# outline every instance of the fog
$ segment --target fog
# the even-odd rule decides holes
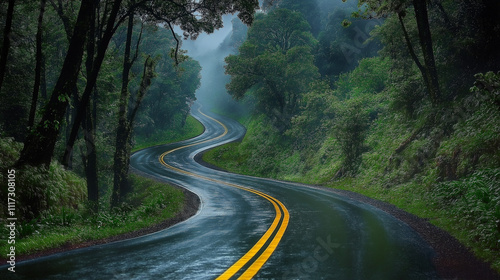
[[[236,52],[235,46],[231,46],[230,40],[233,30],[233,20],[240,22],[236,15],[225,15],[223,18],[223,27],[210,34],[203,33],[198,36],[196,40],[183,39],[181,49],[186,50],[188,55],[199,62],[202,68],[201,75],[201,85],[196,94],[197,99],[206,107],[219,113],[228,114],[234,117],[241,117],[242,114],[248,114],[251,101],[245,102],[235,102],[227,92],[225,85],[229,82],[230,77],[224,73],[225,57]],[[328,14],[338,8],[343,9],[347,9],[356,7],[357,1],[352,1],[345,3],[341,0],[318,0],[313,5],[318,9],[320,18],[326,19]],[[182,34],[181,28],[175,27],[176,34]],[[326,22],[321,22],[321,26],[326,25]],[[297,2],[297,0],[290,0],[290,2]]]
[[[236,15],[225,15],[223,18],[223,27],[210,34],[203,33],[198,36],[196,40],[187,39],[183,39],[181,49],[186,50],[188,55],[199,62],[202,68],[201,75],[201,85],[196,94],[197,100],[206,107],[219,113],[233,115],[237,112],[245,112],[249,110],[243,110],[242,105],[233,100],[227,92],[225,85],[229,80],[229,76],[224,74],[224,58],[235,51],[225,43],[231,35],[233,29],[232,20],[238,20]],[[180,34],[180,28],[175,31]]]

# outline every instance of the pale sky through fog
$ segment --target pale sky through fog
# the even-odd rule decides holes
[[[237,15],[224,15],[223,18],[224,25],[221,29],[217,30],[210,34],[201,33],[196,40],[183,40],[181,49],[188,50],[187,54],[195,59],[199,58],[205,55],[209,52],[215,50],[222,42],[231,32],[232,28],[231,21]],[[177,34],[182,34],[181,28],[177,27],[174,28]]]

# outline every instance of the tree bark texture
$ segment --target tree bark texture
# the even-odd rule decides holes
[[[92,72],[87,78],[87,83],[83,94],[81,98],[81,105],[77,109],[74,124],[69,137],[63,158],[63,164],[68,162],[74,146],[74,144],[78,135],[78,131],[83,119],[85,118],[85,109],[91,98],[92,92],[94,91],[100,69],[104,60],[107,48],[112,37],[116,30],[115,27],[115,23],[122,0],[117,0],[113,2],[113,6],[110,12],[109,16],[107,16],[106,28],[102,35],[102,37],[99,41],[97,48],[97,52],[96,57],[92,66]]]
[[[82,0],[77,20],[65,60],[62,67],[61,72],[53,91],[50,99],[45,108],[44,114],[35,129],[31,131],[26,140],[19,160],[16,165],[21,166],[27,165],[38,166],[42,165],[49,166],[53,155],[55,144],[57,140],[69,102],[71,91],[75,88],[83,56],[86,37],[89,27],[90,14],[92,13],[95,1],[91,0]]]
[[[131,141],[134,119],[143,99],[149,88],[155,75],[154,72],[156,61],[155,61],[149,57],[145,61],[143,74],[138,92],[137,91],[135,105],[127,119],[126,112],[123,120],[121,113],[120,116],[119,125],[117,133],[117,140],[114,167],[115,171],[114,178],[114,185],[112,197],[112,207],[119,205],[123,198],[131,189],[127,178],[129,169],[131,149]]]
[[[111,207],[116,207],[121,201],[122,197],[128,188],[127,176],[128,172],[128,165],[129,161],[127,152],[130,148],[128,146],[130,141],[129,137],[130,133],[130,124],[127,117],[129,94],[129,80],[130,70],[132,66],[131,56],[130,58],[133,27],[133,15],[130,15],[128,22],[123,65],[121,94],[120,94],[118,118],[118,125],[116,139],[116,147],[114,158],[114,179],[113,190],[111,198]]]
[[[425,66],[425,75],[428,82],[427,87],[430,97],[432,104],[435,105],[440,102],[441,96],[439,85],[437,70],[433,51],[431,34],[428,17],[426,0],[413,0],[413,3],[419,36],[420,44],[422,49]]]
[[[97,155],[95,139],[95,127],[94,123],[97,119],[93,117],[96,108],[89,103],[86,109],[86,118],[82,125],[84,132],[84,138],[86,145],[86,162],[84,163],[87,182],[87,190],[90,207],[93,213],[98,213],[99,199],[99,187],[98,180],[97,159]],[[92,15],[91,14],[90,27],[88,37],[86,66],[87,76],[91,76],[92,72],[94,59],[95,45],[95,9]]]
[[[99,190],[98,183],[97,160],[97,154],[95,142],[95,134],[93,128],[93,122],[91,114],[90,105],[87,109],[86,119],[83,123],[85,137],[86,149],[86,159],[85,170],[87,182],[87,186],[88,200],[90,204],[91,209],[94,213],[98,213]]]
[[[143,73],[140,85],[135,97],[135,103],[129,114],[127,114],[128,102],[130,95],[128,89],[128,75],[133,62],[137,56],[140,38],[139,36],[135,57],[130,61],[130,52],[131,34],[127,33],[125,57],[129,56],[129,59],[124,59],[124,70],[122,84],[122,92],[120,100],[119,125],[117,133],[115,159],[114,166],[115,170],[114,179],[114,185],[111,203],[112,207],[117,206],[122,200],[124,195],[130,191],[130,186],[127,179],[130,161],[131,145],[131,141],[134,120],[137,112],[141,104],[143,99],[147,92],[155,75],[154,72],[156,61],[148,56],[144,64]],[[133,26],[133,22],[129,20],[129,31],[132,31]],[[127,106],[122,107],[123,104]]]

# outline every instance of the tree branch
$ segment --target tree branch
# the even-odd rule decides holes
[[[412,44],[405,26],[403,20],[404,15],[403,11],[398,13],[398,18],[402,28],[407,46],[411,56],[417,66],[422,73],[425,79],[425,69],[423,65],[420,62],[413,48]]]
[[[175,64],[176,66],[179,65],[178,53],[180,46],[180,42],[176,35],[170,22],[167,21],[167,23],[176,43],[175,54]]]

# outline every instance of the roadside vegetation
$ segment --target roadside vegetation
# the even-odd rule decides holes
[[[135,140],[135,144],[132,151],[136,151],[144,148],[163,144],[168,143],[178,142],[187,139],[193,138],[203,133],[204,129],[203,125],[198,121],[190,115],[186,119],[184,126],[178,127],[174,129],[169,129],[157,130],[147,137],[143,135],[137,135]]]
[[[238,52],[226,59],[226,72],[232,77],[227,89],[233,97],[253,106],[253,114],[239,119],[248,129],[244,141],[217,148],[205,153],[204,160],[227,170],[250,175],[302,182],[353,191],[388,202],[426,219],[449,232],[500,273],[500,84],[500,58],[495,48],[500,46],[499,28],[500,22],[490,11],[499,7],[495,1],[480,0],[457,4],[453,1],[442,1],[425,7],[432,37],[423,38],[420,24],[425,23],[411,3],[396,6],[396,1],[359,1],[368,5],[358,11],[353,2],[330,4],[325,1],[314,2],[283,0],[278,9],[271,8],[269,12],[260,16],[249,30],[247,40],[240,45]],[[270,35],[268,41],[257,38],[267,27],[278,32],[292,27],[296,41],[283,47]],[[434,63],[428,59],[429,50],[424,47],[430,42]],[[310,81],[300,78],[302,73],[308,73]],[[436,74],[428,70],[437,68]]]
[[[94,213],[88,204],[86,188],[86,181],[74,171],[65,170],[63,166],[57,162],[53,162],[48,170],[32,168],[16,169],[16,196],[26,196],[36,193],[32,190],[44,189],[46,193],[43,200],[33,196],[40,208],[45,209],[40,216],[27,221],[20,221],[16,227],[16,257],[21,257],[61,247],[69,248],[74,245],[85,244],[147,228],[158,224],[175,216],[185,206],[185,199],[183,191],[177,187],[162,183],[132,174],[128,177],[132,190],[118,207],[110,208],[110,189],[102,189],[100,200],[99,213]],[[168,143],[194,137],[202,133],[203,129],[200,123],[190,116],[183,128],[167,130],[152,135],[148,143],[144,143],[139,136],[136,144],[137,148]],[[0,170],[5,171],[11,166],[18,155],[22,145],[11,138],[0,138]],[[7,255],[10,246],[7,239],[9,235],[8,227],[1,227],[0,251],[3,256]],[[28,212],[31,204],[19,204],[15,205],[17,211]],[[7,172],[1,172],[0,181],[6,186],[6,176]],[[103,176],[103,181],[112,180],[108,177]],[[20,186],[30,186],[29,190]]]

